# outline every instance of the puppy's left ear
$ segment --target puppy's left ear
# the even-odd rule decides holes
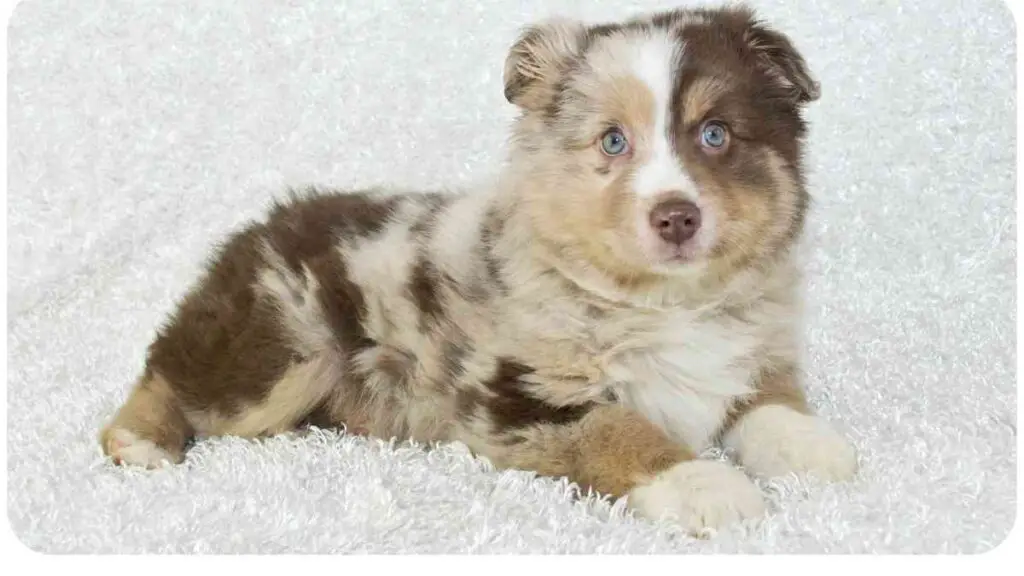
[[[810,72],[804,59],[787,36],[774,30],[754,18],[750,12],[749,24],[745,32],[745,41],[759,59],[770,76],[777,80],[780,86],[789,93],[789,97],[794,103],[802,104],[819,100],[821,93],[820,85]]]

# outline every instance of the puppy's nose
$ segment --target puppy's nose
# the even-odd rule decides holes
[[[655,206],[650,213],[650,225],[665,241],[679,245],[693,237],[699,229],[701,224],[701,211],[694,203],[686,200],[673,199],[664,201]]]

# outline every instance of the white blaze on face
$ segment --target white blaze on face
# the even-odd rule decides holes
[[[647,143],[648,152],[642,164],[637,167],[634,176],[633,188],[639,199],[648,200],[667,192],[672,192],[692,201],[697,201],[697,188],[684,170],[672,147],[669,136],[672,118],[671,102],[676,68],[681,55],[681,45],[665,33],[655,33],[649,37],[638,39],[632,64],[632,71],[638,79],[646,85],[654,97],[653,125],[647,128],[651,132],[642,136]]]

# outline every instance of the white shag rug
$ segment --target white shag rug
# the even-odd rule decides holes
[[[495,169],[513,110],[502,98],[501,73],[505,52],[521,24],[555,13],[599,20],[675,5],[671,2],[480,1],[226,1],[32,0],[16,6],[9,27],[8,354],[8,513],[14,533],[31,549],[48,552],[474,552],[614,553],[629,552],[979,552],[998,546],[1012,526],[1016,505],[1014,32],[1012,15],[1000,1],[755,0],[763,16],[793,36],[822,82],[823,98],[810,107],[809,181],[816,201],[807,236],[809,263],[807,336],[810,395],[820,411],[853,437],[864,461],[861,476],[849,485],[816,486],[794,477],[763,485],[772,507],[766,520],[701,541],[632,518],[606,502],[572,499],[569,484],[520,472],[497,472],[452,445],[431,450],[327,433],[255,443],[232,439],[200,442],[180,468],[149,473],[112,467],[99,455],[95,431],[125,396],[155,328],[193,279],[213,242],[262,211],[284,187],[312,183],[351,188],[380,183],[427,188],[458,185]]]

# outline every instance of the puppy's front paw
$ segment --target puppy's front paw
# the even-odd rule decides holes
[[[726,436],[726,444],[736,449],[742,464],[754,474],[764,477],[780,476],[791,472],[808,474],[827,481],[841,481],[853,477],[857,469],[857,454],[851,443],[836,431],[824,420],[816,416],[803,414],[785,406],[777,405],[765,405],[744,416]]]
[[[765,503],[762,495],[758,489],[742,472],[723,462],[703,460],[693,460],[680,463],[657,476],[651,482],[636,487],[629,493],[628,503],[638,514],[651,520],[670,519],[679,523],[693,533],[701,533],[707,529],[715,529],[744,520],[761,516],[765,513]]]

